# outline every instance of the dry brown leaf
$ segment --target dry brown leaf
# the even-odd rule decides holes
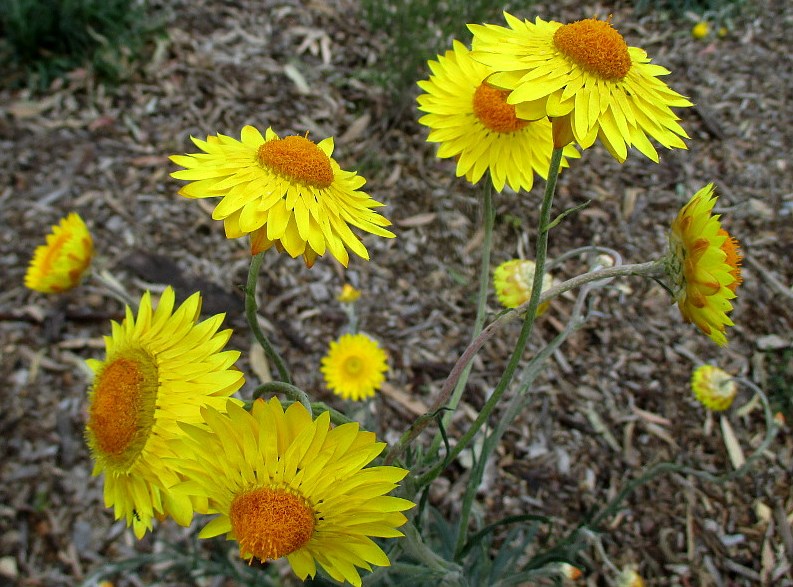
[[[387,397],[397,402],[416,415],[421,415],[427,412],[427,407],[420,401],[412,397],[400,389],[399,389],[388,383],[384,383],[381,389],[381,393]]]
[[[272,381],[272,377],[269,365],[269,362],[263,348],[255,341],[251,346],[249,356],[251,369],[258,379],[260,385]]]
[[[726,417],[722,416],[720,420],[721,428],[725,445],[727,449],[729,457],[734,469],[738,469],[745,464],[746,460],[742,449],[731,425]]]

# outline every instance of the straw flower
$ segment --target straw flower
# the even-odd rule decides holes
[[[359,299],[361,295],[361,291],[357,289],[349,283],[345,283],[341,291],[337,296],[337,300],[343,303],[351,304]]]
[[[178,193],[189,198],[222,197],[212,214],[214,220],[223,220],[227,238],[237,238],[247,234],[251,235],[251,254],[257,254],[274,246],[295,258],[302,255],[307,266],[311,267],[316,259],[328,252],[346,267],[349,261],[348,249],[364,259],[370,259],[365,247],[349,226],[383,237],[393,238],[394,234],[383,228],[392,224],[373,209],[382,205],[360,189],[366,181],[354,172],[343,171],[332,157],[334,139],[328,138],[316,143],[303,136],[289,136],[282,139],[269,127],[264,136],[253,126],[244,126],[240,141],[224,135],[209,136],[206,141],[190,137],[202,153],[170,156],[171,161],[185,168],[171,174],[173,178],[190,181]]]
[[[495,291],[499,301],[505,308],[515,308],[529,301],[531,295],[536,264],[532,260],[513,259],[500,264],[494,271],[493,279]],[[544,292],[553,286],[553,278],[547,272],[543,277],[542,292]],[[537,316],[542,315],[550,305],[549,301],[538,305]]]
[[[494,187],[499,193],[507,184],[514,191],[531,190],[535,173],[546,180],[553,146],[550,122],[546,119],[531,122],[517,118],[514,106],[507,103],[508,92],[497,88],[486,81],[493,70],[473,60],[468,49],[458,41],[454,41],[453,48],[435,61],[428,62],[432,74],[428,80],[418,82],[419,87],[426,92],[418,97],[419,110],[427,113],[418,121],[431,129],[427,141],[441,144],[436,155],[441,158],[453,158],[457,160],[456,174],[476,184],[488,170]],[[571,146],[563,153],[568,157],[581,157],[576,149]],[[563,158],[563,167],[568,165]]]
[[[384,382],[387,369],[387,355],[377,342],[366,335],[360,334],[345,334],[337,340],[330,343],[328,352],[322,360],[321,365],[321,370],[327,386],[333,393],[346,399],[359,400],[371,398]]]
[[[712,210],[717,199],[712,182],[699,190],[681,210],[672,225],[669,237],[670,251],[666,264],[666,269],[672,283],[672,290],[684,320],[693,323],[720,346],[726,345],[727,341],[725,334],[726,327],[734,325],[727,314],[733,310],[731,300],[736,298],[736,290],[742,281],[740,265],[742,258],[738,241],[721,228],[718,215],[712,215]]]
[[[691,388],[698,401],[706,407],[714,411],[723,411],[730,407],[737,393],[737,386],[732,376],[718,367],[710,365],[703,365],[694,370],[691,380]]]
[[[163,458],[173,456],[172,442],[182,434],[177,422],[201,423],[200,407],[204,405],[225,409],[228,397],[243,385],[243,374],[234,368],[239,352],[222,350],[231,335],[231,330],[218,331],[225,315],[219,314],[199,323],[201,296],[196,292],[174,311],[175,292],[169,287],[163,292],[156,310],[152,311],[151,296],[147,291],[142,297],[136,318],[128,306],[121,325],[113,321],[111,335],[105,337],[106,357],[104,361],[89,360],[88,364],[96,375],[89,393],[88,420],[85,435],[94,463],[93,475],[104,474],[104,498],[106,507],[114,507],[116,519],[124,518],[139,539],[152,527],[152,518],[170,515],[181,525],[190,525],[194,507],[189,498],[171,493],[169,487],[181,480],[178,474]]]
[[[46,244],[37,247],[29,264],[25,277],[25,286],[29,289],[45,293],[59,293],[76,287],[91,263],[94,251],[92,238],[82,218],[77,213],[73,212],[52,226],[52,232],[46,236]]]
[[[651,62],[645,51],[636,47],[629,47],[619,32],[607,21],[587,19],[568,24],[544,20],[524,21],[504,12],[508,27],[493,25],[468,25],[474,36],[472,57],[498,72],[487,79],[494,86],[510,90],[507,102],[516,106],[516,115],[529,121],[551,116],[554,126],[554,144],[561,147],[574,139],[582,148],[589,148],[598,137],[615,159],[624,163],[629,147],[634,147],[653,161],[658,162],[658,154],[648,138],[653,138],[666,148],[687,148],[681,138],[688,138],[670,107],[692,106],[690,102],[657,78],[671,72]]]
[[[328,411],[313,420],[301,403],[291,404],[285,412],[277,398],[267,401],[256,399],[249,413],[236,405],[229,405],[227,415],[209,407],[202,411],[208,427],[184,426],[186,434],[175,463],[190,478],[176,489],[205,500],[209,503],[207,514],[219,514],[200,531],[199,538],[223,535],[238,542],[242,559],[264,561],[286,557],[296,575],[302,579],[315,576],[318,563],[332,578],[359,586],[362,582],[357,567],[371,571],[371,565],[389,566],[389,558],[370,537],[389,538],[403,536],[397,529],[407,521],[402,512],[414,506],[412,502],[387,495],[408,472],[402,468],[382,466],[365,468],[386,446],[376,441],[374,433],[360,431],[357,422],[331,428]]]

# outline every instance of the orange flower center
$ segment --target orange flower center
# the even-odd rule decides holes
[[[307,501],[301,496],[280,488],[261,487],[238,495],[231,502],[229,516],[233,532],[240,546],[241,555],[244,559],[252,556],[261,560],[276,559],[294,552],[304,546],[312,537],[316,523],[314,511]]]
[[[106,363],[98,374],[94,384],[87,428],[89,442],[107,462],[121,469],[127,469],[144,447],[153,425],[158,382],[158,372],[154,360],[143,349],[127,349],[116,358]]]
[[[733,237],[724,229],[720,229],[718,234],[726,237],[726,239],[720,248],[725,252],[726,256],[725,262],[732,268],[730,274],[736,279],[728,286],[734,293],[742,281],[741,270],[740,265],[743,258],[738,241]]]
[[[291,136],[281,139],[268,140],[258,148],[258,159],[260,164],[293,181],[320,189],[329,187],[333,181],[333,170],[331,166],[330,159],[316,144],[303,136]]]
[[[515,106],[507,103],[507,97],[510,92],[493,87],[486,82],[482,82],[477,88],[473,97],[473,110],[476,117],[484,126],[493,131],[501,133],[508,133],[518,131],[527,125],[528,121],[517,118]]]
[[[631,67],[631,61],[627,45],[620,33],[608,22],[595,19],[586,19],[561,26],[555,33],[553,41],[556,48],[575,63],[589,72],[597,75],[602,79],[615,81],[624,79]]]

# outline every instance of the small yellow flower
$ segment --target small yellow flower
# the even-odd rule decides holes
[[[617,587],[644,587],[645,583],[643,579],[635,569],[624,569],[617,579]]]
[[[352,303],[359,299],[361,295],[361,291],[357,289],[350,284],[349,283],[345,283],[341,291],[337,297],[337,300],[343,303]]]
[[[709,35],[710,29],[708,23],[704,21],[701,21],[694,25],[691,31],[692,38],[699,40],[704,38]]]
[[[494,286],[499,302],[506,308],[515,308],[529,301],[531,294],[536,264],[532,260],[512,259],[501,264],[495,269],[493,277]],[[542,293],[546,291],[553,286],[554,280],[547,272],[543,277]],[[549,301],[538,305],[537,316],[542,315],[549,306]]]
[[[742,282],[740,265],[742,258],[738,241],[721,228],[718,215],[711,215],[717,198],[712,183],[700,189],[682,209],[672,224],[669,240],[671,253],[667,259],[667,272],[672,283],[673,293],[684,320],[693,323],[720,346],[726,345],[727,341],[725,334],[726,327],[734,325],[727,314],[733,310],[731,300],[736,298],[736,289]]]
[[[384,382],[387,369],[387,355],[377,342],[364,334],[345,334],[337,340],[330,343],[328,352],[322,360],[321,365],[321,370],[327,386],[333,393],[346,399],[358,400],[371,398]]]
[[[46,244],[36,248],[25,276],[25,286],[30,289],[45,293],[59,293],[73,288],[79,284],[93,257],[93,240],[82,218],[76,213],[72,212],[56,225],[52,226],[52,232],[46,236]]]
[[[407,521],[401,512],[415,506],[410,501],[388,495],[407,474],[407,470],[390,466],[367,467],[387,445],[376,441],[374,433],[361,431],[357,422],[332,427],[327,410],[313,420],[301,403],[293,403],[285,411],[277,398],[266,401],[257,398],[249,412],[231,403],[226,414],[209,407],[202,410],[206,426],[184,426],[185,435],[179,443],[178,458],[173,460],[174,467],[185,472],[188,480],[176,489],[210,504],[205,513],[219,514],[201,529],[199,539],[223,535],[238,542],[242,559],[264,561],[286,557],[295,574],[303,580],[315,576],[318,564],[335,580],[361,586],[358,567],[371,571],[371,565],[389,566],[389,558],[370,537],[393,538],[403,536],[397,529]]]
[[[205,405],[225,409],[228,397],[243,385],[243,374],[233,366],[241,353],[222,350],[232,334],[230,329],[219,331],[224,315],[219,314],[199,323],[201,297],[197,292],[174,310],[175,292],[169,287],[163,292],[156,310],[152,309],[150,292],[143,294],[136,317],[128,306],[122,324],[112,322],[112,334],[105,337],[106,357],[104,361],[89,360],[88,365],[96,374],[89,393],[88,420],[84,434],[94,463],[93,476],[104,474],[104,498],[106,507],[114,507],[116,519],[124,518],[139,539],[152,527],[152,519],[170,515],[181,525],[189,525],[192,519],[194,505],[188,497],[171,493],[169,488],[181,480],[180,473],[165,460],[173,455],[173,441],[183,434],[180,423],[200,423],[202,419],[200,408]]]
[[[534,120],[550,117],[553,123],[554,143],[558,148],[574,140],[585,150],[599,139],[615,159],[624,163],[631,146],[657,163],[659,158],[650,138],[667,148],[687,149],[682,139],[688,137],[671,108],[692,106],[691,102],[658,79],[671,72],[653,63],[642,48],[628,46],[621,34],[607,21],[587,19],[567,24],[537,18],[534,22],[521,20],[505,12],[507,27],[473,24],[468,26],[474,36],[472,57],[496,72],[487,79],[491,85],[511,91],[506,102],[515,106],[518,119]]]
[[[202,153],[170,156],[171,161],[185,168],[171,174],[173,178],[190,181],[178,193],[189,198],[221,197],[211,216],[216,220],[223,220],[227,238],[239,238],[249,233],[251,240],[251,254],[257,254],[274,246],[294,258],[301,256],[310,268],[317,258],[328,252],[346,267],[349,261],[348,249],[364,259],[369,260],[367,249],[349,226],[386,238],[394,238],[394,234],[384,228],[392,223],[373,209],[383,206],[361,190],[366,181],[356,173],[342,170],[332,156],[334,145],[332,137],[315,143],[303,136],[279,137],[270,127],[263,136],[255,127],[245,126],[241,132],[241,141],[221,134],[207,137],[207,141],[191,138]]]
[[[719,368],[711,365],[703,365],[694,370],[691,381],[691,387],[698,401],[708,408],[714,411],[722,411],[728,409],[732,403],[737,393],[737,385],[731,375]]]

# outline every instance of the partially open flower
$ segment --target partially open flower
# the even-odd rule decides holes
[[[694,370],[691,380],[691,386],[694,394],[698,401],[708,408],[714,411],[723,411],[730,407],[737,393],[737,385],[731,375],[719,368],[711,365],[703,365]]]
[[[529,301],[531,296],[536,264],[532,260],[512,259],[501,264],[494,271],[493,279],[495,291],[499,301],[505,308],[515,308]],[[554,281],[550,274],[546,273],[543,277],[542,286],[542,293],[553,286]],[[549,301],[538,305],[537,316],[542,315],[549,306]]]
[[[717,199],[712,182],[699,190],[681,210],[672,225],[669,237],[670,251],[666,267],[672,286],[674,296],[684,319],[693,323],[720,346],[726,345],[727,341],[725,334],[726,327],[734,324],[727,314],[733,310],[731,300],[736,298],[736,289],[742,282],[740,263],[742,258],[738,241],[721,228],[718,215],[713,215],[712,210]]]
[[[202,421],[200,408],[205,405],[225,409],[228,397],[243,385],[243,374],[233,366],[240,352],[222,350],[232,333],[230,329],[219,331],[224,315],[219,314],[199,323],[201,297],[197,292],[174,310],[175,292],[169,287],[163,292],[156,310],[152,310],[150,292],[143,294],[136,318],[128,306],[122,324],[112,322],[112,334],[105,337],[106,357],[104,361],[88,360],[89,365],[96,375],[89,393],[88,421],[85,432],[91,456],[95,462],[93,476],[104,474],[104,498],[106,507],[114,507],[116,519],[124,518],[139,539],[152,527],[152,518],[169,515],[182,525],[190,525],[194,505],[188,497],[171,493],[170,487],[181,480],[180,474],[164,459],[174,456],[173,441],[183,434],[177,423],[198,423]]]
[[[361,291],[357,289],[349,283],[345,283],[341,291],[337,297],[337,300],[343,303],[352,303],[359,299],[361,295]]]
[[[93,257],[93,240],[82,218],[76,213],[72,212],[51,228],[52,232],[46,236],[46,244],[37,247],[31,260],[25,276],[25,287],[45,293],[59,293],[73,288],[79,284]]]
[[[389,558],[371,537],[390,538],[403,536],[397,529],[407,521],[401,512],[415,506],[411,501],[387,495],[409,471],[388,466],[366,467],[386,446],[377,442],[374,433],[361,431],[357,422],[331,427],[328,411],[313,420],[302,404],[294,403],[284,410],[277,398],[267,401],[256,399],[249,413],[236,405],[229,405],[227,415],[209,407],[203,411],[207,427],[184,426],[186,434],[173,465],[186,472],[189,480],[176,489],[208,501],[208,514],[219,514],[200,531],[199,538],[223,535],[238,542],[242,559],[264,561],[286,557],[295,573],[303,580],[316,575],[318,563],[333,579],[361,586],[361,579],[357,567],[371,570],[371,565],[389,566]]]

